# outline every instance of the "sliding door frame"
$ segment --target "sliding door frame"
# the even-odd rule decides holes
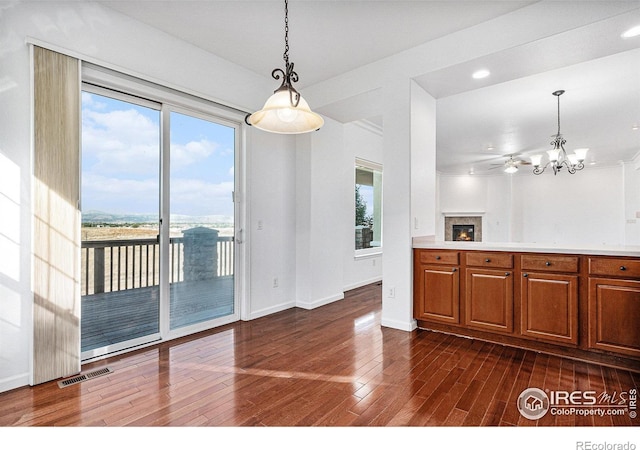
[[[234,128],[234,154],[235,158],[234,183],[234,313],[229,316],[172,330],[169,325],[169,264],[161,264],[160,281],[160,339],[137,347],[141,348],[224,325],[244,318],[243,309],[249,304],[248,295],[249,278],[248,249],[244,244],[248,210],[246,200],[246,163],[245,126],[243,122],[246,112],[218,104],[214,102],[108,69],[91,63],[82,62],[82,89],[109,92],[119,92],[130,98],[137,97],[144,101],[160,104],[160,225],[160,261],[169,261],[170,207],[169,201],[170,165],[170,112],[176,112]],[[127,349],[83,360],[84,364],[131,350]]]

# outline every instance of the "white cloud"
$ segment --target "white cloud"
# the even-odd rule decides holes
[[[82,134],[83,156],[97,158],[97,163],[90,169],[103,174],[149,174],[158,173],[159,167],[159,125],[133,109],[108,112],[101,112],[84,109],[83,114],[83,130]]]
[[[233,182],[210,183],[201,180],[185,179],[171,179],[171,196],[172,212],[181,214],[198,215],[209,215],[216,214],[233,215],[233,209],[232,192],[234,188]]]
[[[192,141],[186,144],[181,144],[171,143],[171,170],[178,170],[197,163],[204,160],[215,152],[219,148],[219,144],[204,139],[199,141]]]

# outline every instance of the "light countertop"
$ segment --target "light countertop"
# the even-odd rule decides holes
[[[543,243],[523,243],[501,242],[475,242],[453,241],[436,241],[433,236],[413,237],[413,249],[466,250],[493,251],[529,252],[542,253],[577,254],[613,256],[640,257],[640,246],[589,245],[574,245]]]

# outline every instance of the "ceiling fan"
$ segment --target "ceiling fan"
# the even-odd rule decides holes
[[[531,162],[525,160],[519,159],[514,158],[515,155],[507,155],[508,159],[503,163],[495,164],[491,164],[490,170],[502,167],[506,173],[513,173],[517,172],[519,166],[524,165],[531,165]]]

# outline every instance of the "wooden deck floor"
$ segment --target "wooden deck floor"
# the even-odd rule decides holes
[[[82,351],[90,350],[159,332],[158,331],[159,303],[159,286],[141,288],[82,296],[81,329]],[[187,281],[170,284],[170,327],[173,329],[232,314],[234,306],[234,280],[232,275],[201,281]]]
[[[256,426],[349,427],[501,426],[506,427],[624,427],[640,425],[640,419],[620,416],[547,415],[535,422],[521,416],[515,402],[525,388],[534,387],[551,390],[590,390],[621,394],[639,386],[640,374],[424,330],[409,332],[381,327],[381,286],[372,285],[346,293],[345,299],[310,311],[295,308],[248,322],[240,322],[83,366],[83,372],[109,366],[113,373],[61,389],[55,381],[0,394],[0,426],[77,426],[126,427],[183,426],[252,427]],[[547,448],[577,448],[573,445]]]

